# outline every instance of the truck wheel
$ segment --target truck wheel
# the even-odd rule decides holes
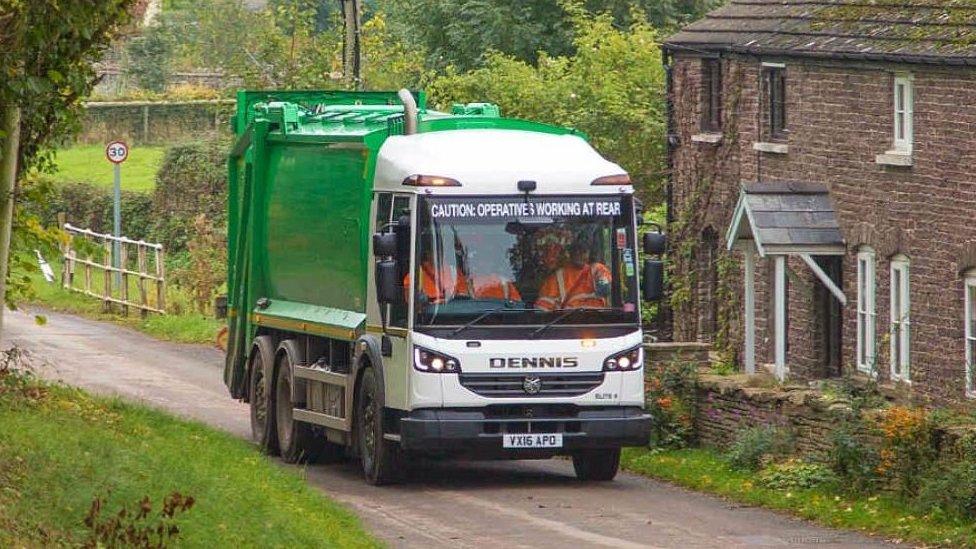
[[[296,463],[315,462],[322,452],[325,442],[324,437],[316,433],[311,424],[293,420],[292,387],[293,383],[292,370],[292,362],[289,353],[284,352],[278,362],[275,386],[275,412],[277,436],[282,459],[288,463]]]
[[[261,336],[255,339],[251,355],[249,368],[250,372],[249,389],[250,421],[253,439],[260,446],[261,450],[271,455],[277,454],[278,446],[275,428],[274,408],[272,407],[271,388],[271,380],[265,377],[265,364],[272,364],[274,347],[272,339],[268,336]]]
[[[621,451],[618,447],[614,449],[607,449],[585,450],[573,455],[573,463],[575,472],[579,480],[588,481],[608,481],[613,480],[619,469]]]
[[[398,480],[400,471],[400,450],[397,444],[385,439],[383,435],[382,416],[384,405],[379,387],[379,381],[372,367],[367,367],[363,372],[356,398],[356,430],[358,441],[358,447],[365,479],[369,484],[376,485],[388,484]]]

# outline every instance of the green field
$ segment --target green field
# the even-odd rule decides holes
[[[136,527],[158,527],[163,498],[174,492],[194,498],[193,506],[172,519],[180,534],[169,546],[190,547],[375,547],[379,544],[363,530],[356,516],[306,484],[299,470],[283,467],[244,441],[194,422],[180,420],[161,412],[115,400],[92,397],[81,390],[42,384],[5,371],[0,373],[0,547],[117,546],[93,538],[85,520],[96,497],[102,500],[101,524],[115,517],[124,506],[128,509],[124,524],[136,514],[144,497],[152,506],[147,518],[133,522]]]
[[[106,159],[103,145],[81,145],[58,151],[56,155],[57,172],[54,177],[57,182],[88,182],[100,187],[111,188],[113,184],[113,165]],[[128,158],[122,165],[122,190],[149,192],[154,188],[156,173],[161,164],[166,147],[156,146],[132,146]]]

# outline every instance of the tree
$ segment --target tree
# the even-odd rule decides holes
[[[462,72],[481,66],[487,61],[489,52],[500,52],[522,61],[535,64],[540,52],[553,56],[571,55],[575,52],[574,30],[569,20],[566,0],[536,0],[529,2],[521,0],[385,0],[379,7],[390,15],[390,23],[403,40],[428,51],[428,67],[438,70],[451,66]],[[580,5],[592,13],[610,13],[617,29],[629,25],[635,7],[655,27],[669,33],[679,26],[700,17],[724,0],[586,0]]]
[[[661,200],[664,177],[665,123],[663,88],[664,78],[656,32],[639,13],[629,27],[617,29],[611,14],[593,15],[580,6],[569,4],[570,22],[576,54],[571,56],[552,56],[541,54],[535,66],[512,55],[496,52],[487,54],[484,67],[464,73],[450,72],[434,80],[429,88],[433,103],[444,110],[455,102],[489,101],[498,104],[506,116],[536,120],[577,128],[588,134],[593,145],[604,155],[617,162],[629,172],[644,199],[656,202]]]
[[[11,243],[30,246],[32,241],[22,233],[12,239],[15,204],[20,196],[16,183],[29,170],[51,167],[51,147],[76,130],[81,98],[89,93],[95,81],[93,66],[103,48],[108,44],[127,20],[134,0],[0,0],[0,66],[4,72],[0,82],[0,118],[2,122],[0,156],[0,275],[0,293],[9,305],[18,291],[23,291],[23,280],[10,280]],[[46,236],[35,223],[18,225],[18,231],[32,231],[39,239]],[[2,331],[2,309],[0,309],[0,331]]]

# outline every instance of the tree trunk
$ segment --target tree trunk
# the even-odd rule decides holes
[[[0,305],[0,337],[3,333],[3,315],[6,305],[7,274],[9,262],[9,257],[14,206],[14,192],[17,175],[21,124],[21,111],[19,106],[15,104],[3,105],[2,116],[2,127],[6,136],[0,150],[0,297],[3,301]]]

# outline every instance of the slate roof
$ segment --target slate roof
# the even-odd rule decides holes
[[[665,41],[665,46],[678,50],[687,49],[714,52],[723,51],[765,55],[806,56],[925,63],[976,65],[976,0],[731,0],[727,5],[711,12],[704,18],[688,26]]]
[[[742,239],[754,240],[762,255],[769,253],[842,253],[845,248],[844,241],[827,187],[823,184],[799,182],[780,183],[757,183],[745,185],[740,196],[727,237],[728,246],[732,248],[735,242]]]

